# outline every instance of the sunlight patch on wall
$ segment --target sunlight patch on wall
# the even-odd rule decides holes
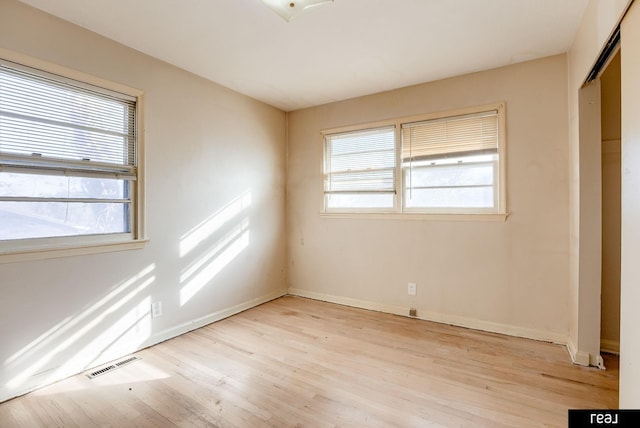
[[[155,264],[151,264],[138,273],[117,286],[104,297],[90,306],[77,316],[70,316],[44,333],[6,360],[4,365],[6,366],[21,358],[27,358],[33,354],[39,352],[74,327],[93,314],[115,298],[115,297],[129,288],[138,281],[148,275],[155,270]]]
[[[249,219],[247,217],[222,238],[209,250],[204,253],[200,258],[184,271],[180,278],[180,282],[184,285],[180,292],[180,305],[183,306],[246,248],[248,247],[250,242]]]
[[[211,236],[217,231],[226,223],[233,219],[251,205],[251,194],[249,190],[242,194],[233,200],[182,236],[180,240],[179,249],[180,257],[184,257],[188,254],[202,242]]]
[[[180,277],[180,282],[184,283],[197,272],[203,269],[205,265],[210,264],[211,260],[216,258],[217,255],[222,252],[222,250],[237,240],[240,235],[245,231],[248,231],[249,227],[249,219],[244,219],[241,224],[235,227],[217,242],[212,248],[205,252],[194,262],[186,269],[182,273]]]
[[[149,298],[141,299],[147,305],[142,308],[142,302],[120,320],[108,326],[103,332],[99,332],[101,324],[106,322],[128,303],[155,281],[155,264],[151,264],[118,286],[104,297],[84,310],[76,316],[66,318],[64,322],[58,324],[58,329],[54,331],[50,330],[36,339],[5,361],[4,365],[10,368],[7,372],[20,373],[5,384],[8,389],[15,389],[24,384],[28,379],[36,374],[59,355],[68,350],[78,346],[79,341],[85,341],[92,335],[96,335],[96,339],[84,346],[73,357],[60,367],[56,369],[56,374],[64,373],[61,370],[74,367],[73,372],[87,368],[92,362],[88,356],[87,352],[94,352],[91,347],[102,345],[99,349],[101,353],[106,352],[107,348],[114,345],[120,337],[125,337],[133,326],[136,335],[149,337],[151,329],[144,326],[135,327],[136,322],[148,315],[150,302]],[[50,379],[58,379],[53,374]],[[32,358],[37,360],[32,363]],[[133,323],[126,327],[127,323]]]
[[[110,325],[81,350],[75,354],[73,358],[63,365],[50,377],[50,381],[54,381],[66,373],[74,371],[76,367],[91,367],[95,361],[110,361],[118,358],[123,354],[135,352],[144,341],[151,336],[151,315],[150,311],[151,297],[147,296],[129,311],[114,323]],[[152,282],[153,278],[149,278],[148,283],[140,285],[143,289]]]

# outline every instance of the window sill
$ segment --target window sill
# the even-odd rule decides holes
[[[505,222],[510,213],[481,213],[473,214],[469,213],[443,214],[411,213],[396,213],[352,212],[321,212],[320,215],[323,218],[363,219],[405,220],[440,221],[473,222]]]
[[[107,242],[86,244],[88,243],[64,246],[16,249],[7,251],[0,249],[0,264],[56,258],[85,255],[140,249],[144,248],[148,242],[148,239],[139,239],[138,240]]]

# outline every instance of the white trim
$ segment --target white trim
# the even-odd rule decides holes
[[[576,346],[571,339],[572,338],[568,336],[566,345],[570,357],[573,363],[578,365],[585,366],[590,366],[590,356],[588,352],[578,350]]]
[[[24,54],[0,47],[0,58],[25,66],[31,67],[37,69],[66,78],[75,80],[133,97],[138,97],[142,95],[143,91],[128,86],[101,78],[76,70],[53,63],[35,58]]]
[[[413,318],[447,324],[489,332],[565,345],[568,339],[567,334],[562,333],[522,327],[448,314],[444,314],[417,308],[417,316]],[[332,295],[294,288],[289,288],[289,294],[328,302],[403,316],[408,316],[410,308],[402,306]]]
[[[600,344],[601,352],[613,354],[618,355],[620,354],[620,342],[615,340],[601,339]]]
[[[146,183],[146,165],[145,142],[145,123],[146,99],[144,94],[140,91],[137,96],[136,111],[136,139],[137,161],[137,179],[133,186],[135,193],[134,197],[136,201],[134,206],[136,210],[133,215],[135,216],[133,227],[134,227],[134,236],[139,240],[143,240],[147,239],[146,232]]]
[[[218,321],[281,297],[288,293],[284,290],[279,290],[236,305],[231,307],[214,312],[199,318],[195,319],[189,321],[162,331],[155,334],[142,344],[142,349],[181,335]]]
[[[327,136],[337,134],[355,132],[360,131],[364,131],[369,129],[373,129],[389,127],[396,127],[400,121],[397,117],[396,119],[388,119],[379,121],[369,122],[326,129],[320,130],[320,134],[324,142],[324,137]]]
[[[578,350],[575,354],[573,359],[573,363],[577,365],[588,367],[590,364],[590,357],[588,352],[584,351],[580,351]]]
[[[595,360],[596,360],[594,364],[598,369],[602,370],[606,370],[606,368],[604,364],[604,360],[602,356],[601,356],[599,352],[596,356]]]
[[[322,136],[332,134],[348,132],[395,125],[397,126],[403,123],[417,122],[431,120],[448,117],[459,116],[476,113],[480,111],[498,110],[506,105],[505,101],[490,103],[482,105],[472,106],[428,113],[394,118],[370,122],[366,122],[357,124],[331,128],[323,129],[320,132]]]
[[[397,220],[417,220],[440,221],[490,221],[505,222],[511,213],[491,213],[473,214],[469,213],[459,214],[438,214],[416,213],[407,213],[387,212],[383,213],[367,212],[342,212],[338,213],[330,212],[320,212],[319,215],[323,218],[346,219],[374,219]]]
[[[26,379],[24,384],[20,389],[14,390],[9,390],[6,385],[0,383],[0,403],[5,401],[28,393],[56,382],[81,373],[101,366],[109,362],[140,351],[146,348],[217,321],[280,297],[286,294],[285,290],[280,290],[239,304],[190,321],[157,333],[153,335],[146,340],[135,349],[131,350],[118,358],[111,358],[107,361],[99,360],[94,361],[91,367],[78,366],[74,367],[69,367],[63,372],[57,373],[56,379],[51,379],[51,374],[56,372],[61,367],[55,367],[30,377]]]
[[[575,362],[575,356],[577,351],[575,346],[570,336],[567,338],[566,349],[569,356],[569,357],[574,364]]]
[[[143,249],[149,241],[145,239],[138,240],[133,240],[109,242],[98,242],[94,244],[87,243],[76,245],[70,245],[54,247],[34,248],[28,248],[12,251],[0,252],[0,264],[56,258],[94,254],[121,251]]]

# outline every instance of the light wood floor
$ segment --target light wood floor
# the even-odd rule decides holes
[[[0,427],[87,427],[102,426],[125,427],[378,427],[475,426],[506,427],[535,426],[567,426],[567,408],[617,408],[618,391],[618,360],[612,356],[604,356],[608,371],[573,366],[563,346],[475,331],[294,297],[285,297],[137,353],[142,359],[92,380],[82,374],[0,405]]]

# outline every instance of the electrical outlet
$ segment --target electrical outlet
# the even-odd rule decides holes
[[[151,304],[151,312],[152,318],[156,318],[162,315],[162,303],[163,302],[159,301]]]
[[[408,295],[410,295],[415,296],[417,293],[417,287],[416,283],[408,283]]]

